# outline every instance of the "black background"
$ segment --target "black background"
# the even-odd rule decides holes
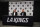
[[[0,2],[0,20],[2,20],[2,16],[4,15],[8,15],[8,10],[9,4],[8,3],[10,2]]]
[[[36,22],[40,22],[40,1],[34,1],[34,21]]]
[[[33,19],[34,17],[34,22],[40,22],[40,1],[34,1],[34,16]],[[3,15],[8,15],[8,9],[9,5],[7,4],[10,2],[0,2],[0,20],[1,20]]]

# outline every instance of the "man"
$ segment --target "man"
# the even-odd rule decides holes
[[[12,15],[13,16],[17,16],[17,13],[15,8]]]
[[[24,12],[24,9],[22,9],[21,16],[26,16],[26,12]]]

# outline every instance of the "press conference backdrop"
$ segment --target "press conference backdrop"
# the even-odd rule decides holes
[[[33,8],[34,2],[35,1],[20,1],[18,2],[9,2],[9,14],[7,15],[12,16],[13,11],[15,8],[17,13],[18,11],[18,16],[20,16],[20,14],[22,11],[23,8],[26,13],[26,16],[33,16],[33,10],[34,6]]]
[[[8,15],[9,12],[8,11],[9,6],[8,8],[9,4],[9,2],[0,2],[0,21],[2,18],[1,17],[4,15]],[[34,12],[33,17],[34,15],[34,20],[35,22],[39,22],[40,20],[39,15],[40,17],[39,13],[40,14],[39,10],[40,12],[39,8],[40,10],[40,5],[39,7],[40,3],[39,1],[34,1]]]

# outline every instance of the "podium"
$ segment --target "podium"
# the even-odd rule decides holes
[[[32,26],[33,24],[33,16],[3,16],[2,21],[3,25],[8,25],[19,26]]]

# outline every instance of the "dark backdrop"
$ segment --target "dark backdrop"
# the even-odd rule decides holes
[[[40,1],[34,1],[34,20],[35,22],[39,22],[40,20]]]
[[[8,2],[0,2],[0,20],[1,20],[3,15],[8,15]]]

